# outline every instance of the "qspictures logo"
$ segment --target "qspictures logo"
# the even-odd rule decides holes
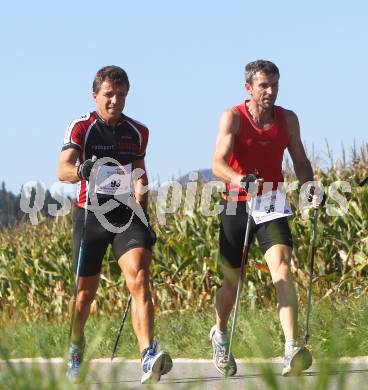
[[[136,200],[134,195],[135,189],[134,184],[145,172],[141,169],[136,169],[128,172],[113,158],[103,158],[96,161],[89,184],[89,192],[90,204],[87,208],[95,214],[97,218],[106,230],[116,233],[127,230],[135,214],[146,226],[148,222],[142,208]],[[203,183],[198,182],[198,172],[190,172],[189,181],[184,184],[177,180],[166,181],[154,189],[156,193],[153,210],[156,215],[158,223],[162,226],[166,224],[167,215],[177,213],[181,210],[185,215],[192,215],[197,207],[199,212],[205,217],[217,215],[224,211],[224,205],[215,201],[215,195],[226,191],[225,182],[214,180]],[[273,203],[267,204],[262,204],[262,210],[268,211],[267,215],[275,212],[274,202],[282,206],[284,201],[287,209],[287,199],[293,192],[298,191],[298,200],[297,209],[303,219],[309,219],[309,212],[312,207],[308,199],[309,188],[314,185],[319,198],[326,192],[327,200],[323,208],[328,216],[343,216],[348,213],[349,203],[345,194],[352,192],[352,185],[347,181],[336,181],[325,187],[318,181],[304,183],[299,189],[297,181],[279,183],[276,196],[271,197]],[[22,211],[28,215],[32,224],[36,226],[39,222],[39,212],[44,208],[46,186],[31,180],[23,186],[21,194],[20,205]],[[126,174],[131,182],[131,190],[114,193],[107,202],[100,204],[95,189],[98,170],[107,164],[116,166],[117,175],[110,178],[112,182],[119,183],[116,189],[121,188],[121,179]],[[131,219],[123,226],[117,227],[111,224],[106,217],[107,213],[113,210],[121,204],[125,205],[133,211]],[[49,204],[47,210],[51,216],[66,216],[71,210],[72,206],[70,200],[56,194],[52,196],[62,205]],[[235,215],[238,203],[233,201],[225,210],[226,214]],[[142,187],[139,193],[143,194],[150,191],[149,186]],[[262,195],[266,195],[269,190],[264,182]],[[273,183],[269,183],[272,187]]]

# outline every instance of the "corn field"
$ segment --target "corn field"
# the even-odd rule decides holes
[[[71,220],[69,216],[53,219],[42,217],[37,227],[24,223],[10,230],[0,232],[0,311],[2,320],[13,319],[29,321],[57,319],[62,320],[67,318],[67,305],[73,293],[73,283],[71,275]],[[325,187],[338,180],[346,180],[351,186],[351,192],[345,193],[348,203],[348,213],[342,216],[329,216],[323,210],[319,212],[315,276],[313,280],[314,300],[357,297],[368,292],[368,186],[359,187],[355,181],[361,179],[368,173],[368,143],[358,150],[353,149],[350,160],[343,159],[336,162],[331,158],[327,168],[322,168],[318,161],[312,157],[316,180],[321,180]],[[153,251],[153,262],[151,268],[151,286],[156,312],[191,309],[201,310],[213,305],[215,292],[221,283],[221,265],[218,250],[219,221],[217,216],[204,217],[199,211],[199,204],[189,216],[181,210],[173,214],[168,214],[166,225],[160,225],[154,215],[154,199],[150,205],[152,224],[159,237]],[[305,303],[306,289],[308,280],[312,219],[303,219],[297,210],[298,192],[294,191],[289,200],[295,212],[290,221],[294,242],[292,269],[301,304]],[[126,287],[110,248],[105,256],[99,291],[91,311],[99,314],[121,312],[128,296]],[[242,298],[252,305],[275,305],[274,290],[269,273],[262,271],[257,265],[263,260],[258,246],[252,245],[250,252],[246,280]],[[285,178],[293,181],[290,164],[285,164]]]

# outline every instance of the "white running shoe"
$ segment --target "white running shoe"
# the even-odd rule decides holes
[[[150,348],[146,352],[143,358],[142,363],[143,374],[141,380],[141,384],[150,384],[157,383],[160,379],[162,375],[167,374],[171,370],[173,365],[172,360],[169,353],[163,351],[157,352],[157,341],[154,340]]]
[[[216,368],[219,372],[225,376],[232,376],[236,374],[237,370],[237,366],[234,358],[231,352],[228,357],[229,343],[228,341],[225,345],[218,343],[215,336],[216,328],[215,324],[210,331],[210,339],[212,343],[213,349],[213,362]]]
[[[306,347],[296,346],[287,354],[285,354],[284,361],[284,366],[282,372],[282,376],[296,375],[300,375],[302,371],[307,370],[312,364],[312,356],[309,350]]]

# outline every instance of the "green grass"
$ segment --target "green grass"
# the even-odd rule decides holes
[[[366,355],[368,350],[368,327],[364,326],[368,323],[368,298],[362,297],[348,302],[324,301],[316,303],[312,306],[310,346],[316,358]],[[162,347],[170,352],[174,358],[211,358],[211,348],[208,338],[209,330],[214,322],[214,313],[210,310],[199,312],[187,311],[162,314],[156,318],[155,329],[155,336],[160,342]],[[35,322],[26,324],[16,323],[2,324],[0,332],[0,348],[5,351],[8,358],[33,357],[59,357],[64,355],[68,337],[69,323],[41,323]],[[283,352],[283,336],[276,310],[268,308],[248,309],[242,301],[234,342],[234,353],[237,358],[262,357],[272,357],[281,356]],[[96,317],[92,315],[87,323],[86,330],[87,342],[91,343],[97,334],[98,341],[89,353],[90,358],[110,357],[121,318]],[[138,347],[128,315],[120,341],[117,356],[128,358],[138,358]],[[299,319],[302,337],[305,320],[303,308],[301,309]]]
[[[366,355],[368,350],[368,328],[364,325],[368,324],[368,298],[362,297],[348,302],[340,301],[323,301],[314,303],[311,321],[311,338],[309,346],[317,363],[318,374],[313,387],[318,390],[328,390],[332,380],[337,385],[337,389],[345,389],[345,376],[341,372],[331,377],[330,373],[337,370],[336,359],[345,356],[357,356]],[[193,358],[210,359],[212,351],[208,336],[209,330],[215,321],[212,310],[198,312],[187,310],[179,312],[168,312],[156,317],[156,335],[161,347],[170,352],[173,358]],[[59,357],[65,355],[69,327],[67,323],[8,323],[1,325],[0,336],[0,357],[4,359],[27,357]],[[283,356],[283,337],[276,311],[269,308],[251,309],[242,301],[236,332],[233,351],[236,358],[266,358]],[[118,317],[109,319],[92,315],[87,323],[86,334],[88,345],[86,360],[111,356],[116,334],[120,321]],[[7,368],[0,370],[0,389],[68,389],[68,384],[63,380],[58,383],[51,372],[45,376],[36,367],[32,370],[28,369],[21,373],[15,372],[10,363]],[[271,365],[265,364],[257,367],[261,376],[268,389],[309,389],[308,377],[291,378],[281,388],[278,374]],[[138,348],[128,315],[116,356],[127,358],[138,358]],[[299,320],[302,329],[304,325],[304,314],[302,309]],[[88,384],[78,387],[89,389]]]

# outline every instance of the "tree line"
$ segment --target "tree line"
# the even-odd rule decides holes
[[[0,191],[0,229],[9,228],[13,227],[20,222],[26,219],[26,214],[22,211],[20,206],[21,194],[22,191],[16,195],[6,189],[6,185],[4,181],[2,181]],[[45,190],[45,199],[44,204],[42,209],[42,213],[47,216],[48,204],[56,204],[61,208],[61,203],[55,200],[52,196],[49,190]],[[34,201],[36,189],[32,188],[30,192],[29,198],[29,203],[31,206]]]

